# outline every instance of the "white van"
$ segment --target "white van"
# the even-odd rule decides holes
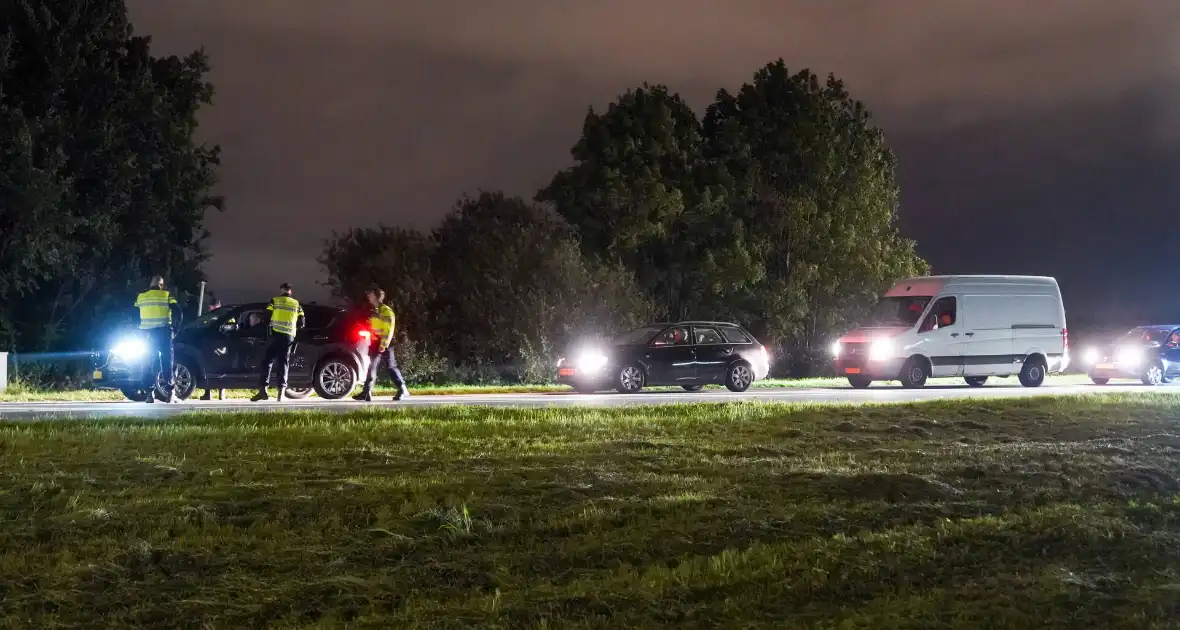
[[[1063,304],[1057,280],[1049,277],[1013,276],[934,276],[908,279],[891,288],[875,307],[866,325],[842,336],[832,347],[837,372],[846,376],[853,387],[866,388],[875,380],[900,380],[904,387],[921,388],[929,377],[964,377],[969,386],[983,386],[989,377],[1018,375],[1021,385],[1034,388],[1042,384],[1047,373],[1063,372],[1068,366],[1068,335]]]

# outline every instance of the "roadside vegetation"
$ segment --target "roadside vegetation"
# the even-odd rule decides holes
[[[86,389],[45,389],[30,385],[22,381],[11,383],[6,391],[0,393],[0,402],[110,402],[127,400],[118,391]],[[410,382],[411,394],[420,396],[531,393],[573,393],[570,387],[555,384],[481,385],[449,384],[417,386]],[[842,378],[808,378],[804,379],[769,379],[753,384],[753,389],[794,388],[848,388],[848,382]],[[1047,378],[1046,386],[1059,385],[1089,384],[1090,380],[1083,375],[1061,375]],[[928,387],[964,386],[963,380],[958,378],[930,379]],[[225,399],[247,399],[256,394],[255,390],[225,390]],[[375,388],[375,395],[380,397],[393,396],[397,391],[385,383]],[[1020,387],[1014,378],[991,380],[988,385]],[[654,391],[679,392],[681,388],[648,388]],[[707,391],[725,391],[723,386],[707,386]],[[195,402],[204,392],[199,389],[188,402]],[[873,387],[888,387],[897,385],[885,383]],[[218,393],[215,389],[212,393],[214,400],[218,400]]]
[[[613,409],[494,409],[469,407],[368,411],[341,416],[316,413],[199,414],[173,421],[1,423],[0,625],[13,626],[178,627],[652,627],[657,625],[838,628],[1172,628],[1180,611],[1180,406],[1172,396],[1146,395],[824,408],[746,403]]]

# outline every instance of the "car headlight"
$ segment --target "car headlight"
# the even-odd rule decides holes
[[[839,341],[832,343],[830,347],[830,351],[833,357],[839,357],[842,352],[842,345]]]
[[[608,358],[600,352],[592,351],[586,351],[579,356],[578,367],[584,370],[590,371],[602,369],[606,365]]]
[[[122,339],[111,348],[111,354],[123,360],[135,360],[140,358],[147,353],[147,345],[143,340],[133,339]]]
[[[1089,364],[1095,364],[1101,360],[1101,356],[1099,350],[1096,348],[1091,347],[1084,350],[1082,358],[1084,363]]]
[[[1124,347],[1119,350],[1118,355],[1118,363],[1129,366],[1136,366],[1143,360],[1143,352],[1141,348],[1135,347]]]
[[[869,359],[873,361],[878,361],[891,359],[896,357],[897,353],[897,346],[893,340],[883,340],[876,340],[871,344],[869,354]]]

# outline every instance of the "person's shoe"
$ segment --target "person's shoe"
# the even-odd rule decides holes
[[[393,397],[393,401],[401,401],[411,396],[408,390],[403,388]]]
[[[182,402],[182,400],[174,393],[170,395],[168,402],[171,404],[178,404]]]
[[[285,396],[284,389],[280,389],[277,394],[276,397],[277,402],[281,402],[283,401]]]
[[[205,392],[200,398],[201,401],[211,401],[212,399],[211,391],[207,390]]]
[[[253,397],[251,399],[252,402],[257,402],[269,400],[268,394],[265,390],[261,390]]]
[[[372,401],[371,391],[363,391],[352,398],[357,401],[368,402]]]
[[[154,404],[156,401],[155,392],[150,390],[147,397],[144,402],[150,404]]]

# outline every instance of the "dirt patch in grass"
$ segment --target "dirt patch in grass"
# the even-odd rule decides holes
[[[103,627],[649,627],[660,625],[727,627],[1152,628],[1175,624],[1180,578],[1180,408],[1169,395],[820,408],[746,403],[616,409],[445,408],[362,411],[348,415],[305,413],[206,414],[162,422],[121,420],[0,425],[0,626]]]

